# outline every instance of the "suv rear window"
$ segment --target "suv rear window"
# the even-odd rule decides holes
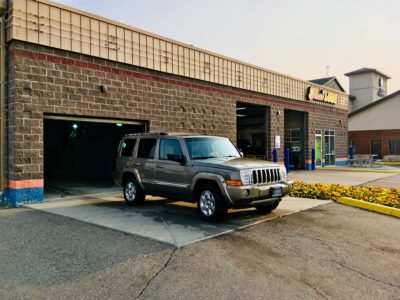
[[[127,139],[123,141],[121,148],[121,156],[131,156],[135,145],[136,143],[136,139]]]
[[[160,142],[159,149],[160,147],[159,154],[159,159],[164,160],[169,160],[168,155],[174,155],[179,157],[183,157],[182,149],[178,140],[170,139],[161,139]]]
[[[156,143],[156,139],[141,139],[139,143],[139,146],[137,156],[139,158],[148,158],[153,159],[154,157]]]

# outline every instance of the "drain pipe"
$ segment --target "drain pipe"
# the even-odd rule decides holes
[[[6,75],[5,76],[6,68],[6,24],[5,26],[6,21],[7,1],[0,1],[0,13],[1,11],[0,19],[1,17],[0,32],[0,190],[3,194],[5,186],[5,145],[5,119],[6,115],[5,110],[6,85],[5,81]]]

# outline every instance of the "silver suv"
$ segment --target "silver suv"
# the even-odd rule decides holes
[[[213,136],[171,135],[163,133],[127,134],[120,143],[114,176],[115,181],[122,186],[125,200],[128,205],[135,205],[143,203],[146,195],[152,195],[190,202],[197,202],[199,212],[204,219],[210,221],[217,221],[226,216],[228,208],[237,208],[254,207],[263,212],[269,212],[277,208],[282,197],[290,192],[292,187],[292,182],[286,181],[286,172],[284,167],[275,163],[265,161],[245,159],[228,138]]]

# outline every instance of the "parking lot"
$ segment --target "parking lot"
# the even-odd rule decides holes
[[[326,201],[286,197],[281,203],[278,209],[267,215],[258,213],[255,209],[231,210],[227,218],[224,222],[213,224],[201,220],[196,209],[196,205],[182,202],[178,202],[156,197],[148,197],[144,205],[137,207],[129,207],[124,204],[121,188],[114,185],[97,185],[87,186],[70,184],[62,189],[52,189],[46,193],[46,202],[38,204],[27,204],[26,207],[40,210],[96,225],[148,238],[180,247],[191,243],[234,231],[240,229],[321,205],[327,203]],[[375,173],[367,172],[363,173],[330,171],[321,171],[313,172],[302,171],[289,173],[290,180],[303,180],[307,182],[318,182],[350,184],[355,185],[389,183],[400,184],[400,178],[399,174],[385,173]]]
[[[194,204],[175,202],[160,198],[148,197],[143,206],[136,207],[126,206],[121,191],[109,193],[72,197],[59,201],[51,201],[41,204],[30,204],[25,206],[32,208],[101,226],[167,243],[179,247],[201,240],[230,232],[307,209],[328,203],[326,201],[286,197],[281,203],[278,209],[267,215],[258,213],[255,209],[238,210],[230,211],[227,219],[219,223],[211,223],[203,221],[200,217]]]
[[[45,203],[28,205],[23,208],[0,210],[0,227],[4,229],[0,242],[0,299],[37,298],[124,298],[194,299],[199,298],[222,299],[307,298],[324,299],[353,297],[367,299],[395,299],[400,292],[400,244],[399,219],[326,201],[285,197],[278,209],[267,215],[258,213],[252,209],[229,212],[226,222],[215,224],[203,222],[198,215],[194,205],[158,198],[148,197],[144,205],[139,207],[127,207],[123,202],[122,193],[118,187],[93,187],[83,196],[84,187],[71,186],[61,195],[53,190]],[[336,172],[291,172],[291,179],[301,179],[308,182],[333,181],[356,185],[371,184],[398,184],[399,174]]]

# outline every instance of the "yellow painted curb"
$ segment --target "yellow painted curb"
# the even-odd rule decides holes
[[[373,211],[384,214],[389,215],[400,218],[400,209],[390,207],[378,204],[366,202],[367,201],[358,200],[346,197],[340,197],[337,201],[337,202],[348,205],[368,210]]]
[[[378,170],[364,169],[366,170],[360,169],[341,168],[334,168],[324,167],[320,167],[322,168],[317,168],[314,170],[321,171],[336,171],[355,172],[364,172],[383,173],[400,173],[400,170]]]
[[[393,208],[392,215],[396,217],[399,217],[400,219],[400,209]]]

